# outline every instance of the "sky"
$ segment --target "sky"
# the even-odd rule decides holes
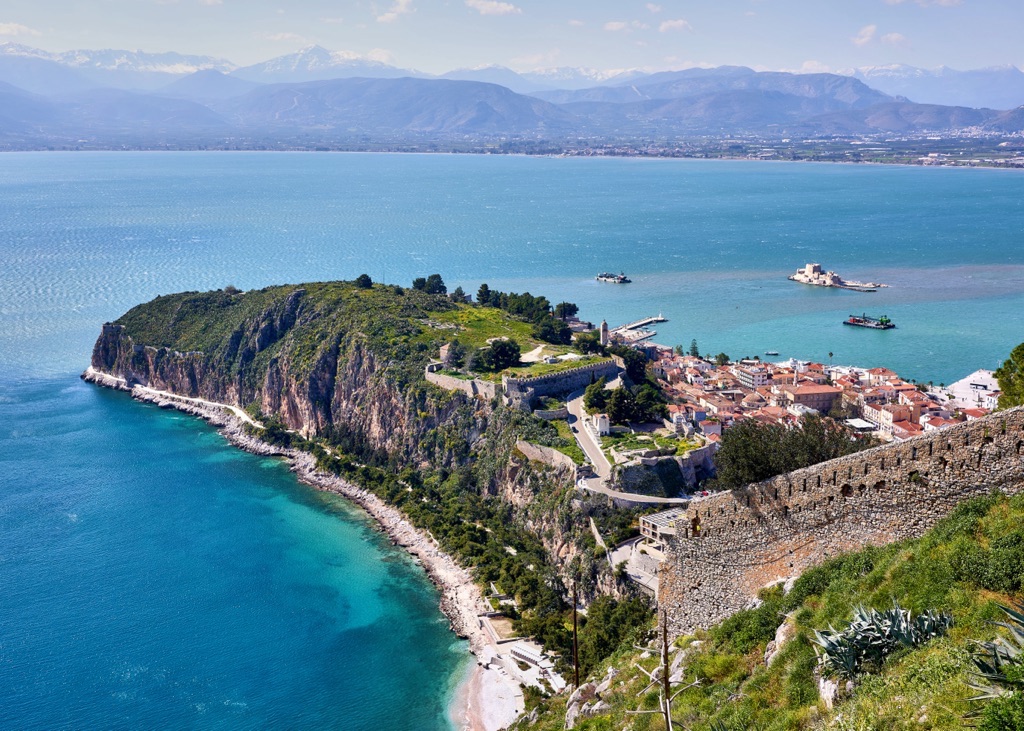
[[[110,48],[212,55],[245,66],[315,44],[430,73],[491,64],[505,65],[520,71],[559,66],[659,70],[696,66],[743,65],[761,70],[830,71],[898,63],[933,69],[941,65],[962,69],[1011,64],[1024,68],[1024,2],[1016,0],[644,0],[200,0],[4,0],[0,5],[0,42],[11,41],[51,51]]]

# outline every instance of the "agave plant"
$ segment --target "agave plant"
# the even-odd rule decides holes
[[[975,643],[972,653],[972,660],[977,670],[973,673],[975,680],[968,683],[978,694],[968,699],[972,701],[985,701],[1005,697],[1024,690],[1024,626],[1024,605],[1018,604],[1013,608],[999,605],[1009,621],[993,623],[1009,631],[1009,637],[1000,636],[995,641]],[[970,715],[977,716],[980,711]]]
[[[913,648],[945,633],[953,624],[952,614],[929,610],[914,617],[894,601],[891,609],[880,611],[859,606],[854,608],[853,618],[843,630],[837,630],[830,625],[828,630],[815,632],[814,640],[822,671],[826,676],[852,679],[868,668],[879,668],[887,656],[901,648]]]

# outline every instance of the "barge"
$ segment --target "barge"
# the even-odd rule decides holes
[[[851,315],[842,323],[845,325],[875,329],[892,329],[896,327],[889,318],[884,315],[878,318],[873,318],[863,314],[861,316]]]

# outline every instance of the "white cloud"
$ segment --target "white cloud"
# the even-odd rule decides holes
[[[21,35],[40,36],[40,32],[21,24],[15,23],[0,23],[0,36],[17,36]]]
[[[367,53],[365,57],[370,60],[388,64],[392,63],[394,56],[392,52],[385,49],[378,48],[374,48]]]
[[[199,0],[201,5],[212,6],[222,5],[223,0]]]
[[[622,31],[645,30],[651,26],[636,20],[630,22],[622,21],[611,21],[607,22],[603,25],[604,30],[616,32]]]
[[[412,4],[413,0],[396,0],[390,10],[376,17],[377,21],[383,23],[390,23],[395,21],[401,16],[413,12]]]
[[[581,27],[585,25],[584,21],[577,19],[570,19],[568,22],[569,25],[575,27]]]
[[[864,46],[871,42],[874,38],[877,31],[877,25],[871,24],[863,27],[851,40],[856,46]]]
[[[661,5],[653,3],[647,3],[645,6],[647,10],[653,14],[660,13],[663,9]]]
[[[906,46],[910,44],[907,37],[900,33],[888,33],[881,36],[880,40],[884,43],[899,46]]]
[[[325,24],[332,25],[337,25],[345,23],[343,17],[323,17],[325,18],[320,18],[320,22]]]
[[[493,0],[465,0],[466,6],[475,9],[482,15],[498,15],[521,14],[522,9],[510,3]]]
[[[797,73],[832,73],[832,70],[830,66],[817,60],[806,60],[797,71]]]
[[[658,30],[663,33],[673,31],[688,30],[692,30],[691,24],[687,21],[683,19],[674,19],[672,20],[665,20],[660,23]]]

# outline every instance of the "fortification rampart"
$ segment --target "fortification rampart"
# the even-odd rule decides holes
[[[805,569],[838,553],[919,536],[964,500],[998,489],[1010,494],[1024,490],[1024,406],[896,444],[882,446],[691,503],[685,521],[669,547],[660,575],[659,602],[668,610],[671,629],[677,633],[708,626],[749,605],[760,589],[775,581],[799,574]]]
[[[519,377],[503,376],[502,380],[507,400],[514,401],[519,394],[531,393],[530,399],[575,391],[584,388],[602,377],[612,380],[618,375],[621,366],[613,359],[584,365],[564,371],[545,376],[527,377]]]
[[[470,397],[481,396],[487,399],[492,399],[496,396],[498,389],[498,384],[480,379],[465,379],[451,376],[438,372],[437,368],[431,369],[435,364],[431,364],[425,371],[425,377],[427,381],[447,390],[456,390],[464,392]]]
[[[525,455],[528,459],[541,462],[557,468],[563,468],[575,471],[577,466],[573,459],[567,455],[552,448],[533,444],[522,440],[517,440],[516,444],[516,448]]]

